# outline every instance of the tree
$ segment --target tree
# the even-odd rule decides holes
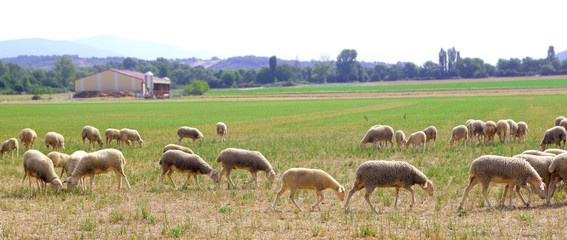
[[[76,72],[77,72],[76,67],[73,63],[71,57],[67,56],[61,56],[55,63],[55,67],[53,71],[54,71],[62,87],[66,88],[70,87],[70,85],[71,81],[75,80],[75,76]]]
[[[277,69],[277,60],[276,56],[273,56],[269,58],[269,69],[272,74],[273,77],[275,77]],[[275,79],[274,80],[275,82]]]
[[[127,69],[132,70],[136,68],[137,62],[137,61],[132,58],[128,57],[123,60],[123,65],[125,69]]]
[[[274,81],[273,75],[270,70],[269,68],[264,67],[260,69],[256,76],[256,81],[261,84],[266,84],[273,83]]]
[[[418,75],[418,67],[414,63],[408,62],[406,63],[405,63],[403,71],[406,78],[407,77],[409,79],[416,79]]]
[[[447,69],[448,77],[452,77],[457,75],[455,64],[458,59],[459,58],[460,58],[459,53],[454,47],[447,49]]]
[[[290,81],[294,75],[294,69],[291,65],[287,64],[282,64],[277,67],[275,74],[276,79],[278,79],[278,81]]]
[[[441,72],[447,72],[447,54],[446,52],[442,47],[439,53],[439,67]]]
[[[224,87],[232,87],[242,78],[240,74],[236,71],[228,70],[223,72],[220,78],[222,83]]]
[[[345,49],[337,56],[336,69],[339,76],[339,80],[346,82],[353,80],[353,76],[354,77],[358,75],[357,66],[360,63],[356,60],[357,56],[357,51],[353,49]]]
[[[195,95],[202,95],[206,93],[209,89],[209,86],[207,82],[205,81],[193,79],[190,84],[185,86],[184,91],[185,93]]]
[[[486,72],[484,68],[484,62],[482,59],[476,58],[464,58],[456,62],[456,68],[461,77],[466,78],[480,78],[485,77],[487,76]]]
[[[333,73],[334,67],[333,69],[334,63],[335,62],[328,60],[322,60],[320,61],[312,61],[313,65],[311,73],[311,79],[313,82],[320,83],[327,83],[328,79]]]
[[[554,46],[549,46],[547,53],[547,57],[546,60],[551,61],[555,59],[556,58],[554,48]]]
[[[424,63],[419,72],[420,72],[420,74],[421,78],[426,79],[435,79],[440,78],[441,72],[440,68],[438,64],[433,62],[434,61],[428,61]]]

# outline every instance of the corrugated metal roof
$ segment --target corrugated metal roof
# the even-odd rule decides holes
[[[145,74],[140,72],[133,71],[127,70],[109,69],[109,71],[111,71],[125,75],[138,79],[139,79],[143,81],[145,77]],[[171,82],[169,80],[160,78],[155,76],[153,76],[153,81],[154,83],[163,84],[171,84]]]

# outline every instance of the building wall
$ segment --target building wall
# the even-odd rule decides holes
[[[142,92],[143,88],[143,80],[138,79],[108,70],[103,72],[91,75],[81,79],[75,80],[75,92],[88,91],[127,91]]]

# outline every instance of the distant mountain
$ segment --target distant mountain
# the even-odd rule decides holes
[[[561,61],[567,60],[567,50],[564,51],[557,54],[556,55],[557,58]]]
[[[115,56],[119,55],[119,53],[71,41],[52,40],[37,38],[30,38],[28,39],[24,39],[0,41],[0,58],[10,58],[22,55],[35,55],[39,56],[60,55],[78,55],[84,57],[100,57]]]

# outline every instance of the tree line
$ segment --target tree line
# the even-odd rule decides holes
[[[13,63],[4,63],[0,60],[0,94],[18,94],[25,93],[40,94],[73,91],[73,81],[82,77],[112,68],[146,72],[150,71],[160,77],[168,77],[172,82],[172,88],[199,89],[268,86],[291,86],[301,83],[312,83],[317,84],[359,82],[469,78],[503,77],[545,75],[558,75],[567,74],[567,60],[561,61],[556,57],[553,45],[548,47],[547,58],[535,59],[530,57],[505,59],[499,59],[495,66],[487,63],[479,58],[461,57],[460,53],[454,47],[440,50],[437,62],[429,61],[420,66],[410,62],[391,64],[378,64],[373,67],[363,67],[357,59],[357,51],[353,49],[344,49],[334,60],[327,58],[311,61],[311,66],[302,67],[299,63],[293,64],[279,64],[276,56],[271,56],[265,66],[260,69],[217,70],[209,69],[202,66],[191,66],[185,63],[161,58],[154,60],[143,60],[132,58],[126,58],[121,61],[111,61],[107,63],[86,67],[76,66],[69,56],[62,56],[58,58],[53,69],[41,69],[25,68]]]

